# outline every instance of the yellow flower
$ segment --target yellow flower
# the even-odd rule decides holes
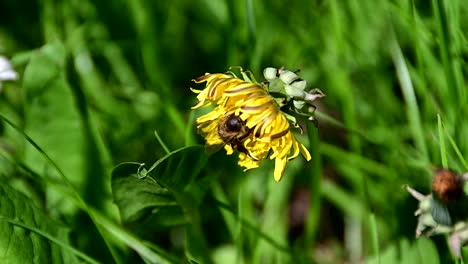
[[[301,153],[309,161],[311,157],[307,149],[300,143],[296,139],[291,131],[289,122],[285,115],[281,112],[273,97],[260,85],[240,79],[228,74],[207,74],[197,78],[193,81],[199,83],[206,82],[206,87],[202,90],[191,89],[197,94],[198,103],[192,109],[206,106],[212,104],[216,104],[215,108],[207,114],[198,118],[196,122],[200,134],[205,137],[207,147],[212,149],[223,145],[229,156],[235,151],[240,151],[238,164],[246,170],[259,167],[260,163],[267,158],[275,159],[274,179],[279,182],[283,176],[287,162],[295,158]]]

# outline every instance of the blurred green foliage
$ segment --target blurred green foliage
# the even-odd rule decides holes
[[[445,165],[459,172],[468,170],[463,154],[468,153],[468,98],[465,86],[467,49],[468,3],[460,0],[330,1],[269,1],[197,0],[149,1],[135,0],[107,1],[1,0],[0,5],[0,55],[8,56],[21,79],[4,83],[0,96],[0,213],[0,262],[17,263],[47,260],[59,263],[72,263],[80,259],[87,262],[147,263],[354,263],[367,260],[371,263],[444,263],[452,259],[443,238],[414,240],[417,219],[412,215],[418,204],[400,187],[407,183],[428,194],[433,167]],[[283,180],[278,185],[273,179],[273,164],[267,161],[261,168],[244,173],[235,163],[236,158],[220,152],[207,158],[202,148],[203,139],[196,134],[194,120],[202,112],[189,110],[196,100],[190,89],[192,79],[205,73],[226,72],[232,65],[251,70],[260,81],[262,69],[269,66],[301,70],[300,75],[312,88],[318,87],[328,95],[317,106],[318,128],[303,122],[307,133],[298,137],[311,151],[312,161],[308,163],[299,158],[289,165]],[[445,134],[439,137],[437,113],[443,122]]]

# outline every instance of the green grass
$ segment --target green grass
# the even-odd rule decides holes
[[[443,236],[415,239],[417,201],[402,188],[405,183],[425,194],[430,193],[433,167],[448,167],[459,173],[467,171],[468,97],[466,93],[468,5],[465,1],[422,1],[408,0],[386,1],[232,1],[185,0],[163,1],[17,1],[8,0],[0,2],[0,54],[10,59],[21,79],[3,83],[0,95],[0,214],[0,262],[18,263],[51,258],[54,262],[127,263],[323,263],[363,262],[376,263],[463,263],[466,257],[454,261]],[[232,65],[251,70],[257,81],[263,81],[262,70],[268,66],[302,70],[298,73],[313,88],[318,87],[327,95],[317,103],[318,127],[301,119],[305,133],[296,137],[310,149],[312,160],[306,163],[301,157],[289,163],[283,180],[277,184],[273,178],[273,162],[265,161],[261,168],[245,172],[236,164],[236,156],[226,156],[224,149],[210,156],[202,149],[203,138],[197,134],[195,120],[204,110],[191,110],[197,99],[189,88],[203,88],[190,81],[207,72],[226,72]]]

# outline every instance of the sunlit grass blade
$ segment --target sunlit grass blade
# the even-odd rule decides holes
[[[371,234],[371,242],[374,255],[377,257],[377,263],[381,264],[380,255],[379,239],[378,232],[378,228],[376,218],[374,213],[370,213],[369,215],[370,227],[369,229]]]
[[[400,83],[401,88],[406,105],[406,111],[408,119],[409,124],[411,129],[413,139],[418,149],[421,153],[424,159],[428,159],[428,154],[427,147],[425,141],[425,134],[423,130],[421,118],[417,100],[408,69],[400,47],[396,39],[394,37],[391,43],[391,53],[396,70],[398,79]]]

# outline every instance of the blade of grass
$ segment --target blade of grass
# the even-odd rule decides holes
[[[413,139],[418,149],[421,153],[423,158],[427,161],[428,155],[427,147],[424,140],[425,138],[422,126],[422,122],[420,117],[420,113],[414,90],[409,72],[404,58],[400,47],[397,41],[395,36],[393,36],[391,44],[391,53],[392,57],[397,73],[398,80],[399,80],[403,95],[406,105],[406,112],[408,120],[412,134]]]
[[[454,140],[447,131],[447,130],[442,122],[442,126],[444,127],[445,134],[448,138],[450,143],[456,154],[463,166],[464,166],[465,170],[468,170],[468,164],[460,150]]]
[[[369,214],[370,227],[371,239],[372,239],[371,242],[374,255],[377,257],[377,263],[381,263],[380,255],[379,242],[378,230],[376,218],[374,213],[373,212]]]
[[[356,154],[352,152],[344,150],[336,146],[322,142],[320,145],[320,153],[325,156],[331,159],[338,161],[345,161],[351,165],[351,164],[357,168],[361,169],[366,172],[382,177],[382,179],[386,179],[390,178],[393,179],[398,178],[396,174],[392,169],[385,165],[379,163],[364,156]]]
[[[101,235],[114,260],[118,263],[117,253],[116,253],[108,240],[107,240],[100,227],[97,223],[95,218],[93,214],[88,206],[79,193],[57,164],[53,161],[45,151],[35,143],[33,139],[32,139],[21,129],[2,114],[0,114],[0,119],[2,120],[23,136],[26,141],[30,143],[51,165],[58,173],[63,180],[72,192],[74,197],[76,200],[78,206],[88,213],[92,221]]]
[[[381,264],[380,263],[380,258],[379,241],[378,234],[377,223],[375,215],[374,210],[372,207],[371,199],[369,193],[369,185],[368,178],[364,176],[364,196],[366,203],[368,215],[368,220],[370,224],[369,227],[371,245],[373,252],[377,259],[377,263]]]
[[[152,263],[157,263],[166,262],[162,260],[164,259],[169,261],[172,263],[180,263],[180,259],[178,259],[165,253],[165,252],[154,245],[150,244],[152,248],[157,252],[154,252],[147,246],[148,242],[144,242],[139,239],[135,236],[113,222],[103,215],[97,210],[91,209],[94,215],[97,222],[112,235],[121,241],[134,250],[139,253],[139,255],[150,261]]]
[[[229,213],[224,209],[222,207],[218,206],[219,211],[223,215],[224,221],[231,236],[234,241],[237,241],[236,232],[236,223],[237,219],[235,218],[235,214],[231,212]],[[215,180],[212,184],[212,190],[213,196],[217,202],[231,208],[228,199],[227,195],[222,188],[219,182]]]
[[[344,130],[348,133],[353,133],[359,136],[366,141],[374,144],[378,144],[380,142],[378,142],[374,139],[369,137],[367,133],[356,128],[352,128],[345,125],[345,124],[338,120],[323,112],[321,112],[317,110],[316,112],[315,110],[315,115],[318,120],[325,122],[338,128],[340,128]]]
[[[289,247],[283,245],[275,240],[265,233],[260,230],[237,213],[235,211],[228,202],[226,195],[218,183],[214,183],[213,190],[216,205],[222,214],[233,239],[236,243],[240,243],[240,236],[239,226],[248,229],[252,231],[260,238],[264,240],[277,249],[285,253],[291,253]],[[243,259],[241,253],[238,253],[238,257],[235,262],[238,263]],[[238,225],[236,227],[236,221]]]
[[[291,174],[283,178],[280,185],[274,181],[270,181],[266,184],[267,192],[262,212],[262,217],[261,226],[258,227],[261,231],[270,233],[270,237],[282,244],[287,244],[287,232],[288,214],[280,214],[277,212],[287,212],[288,208],[288,202],[294,179]],[[291,262],[292,255],[289,253],[286,254],[275,249],[275,247],[263,240],[255,243],[253,253],[252,264],[273,263],[282,263]]]
[[[246,14],[249,41],[253,47],[255,45],[256,37],[256,25],[254,11],[252,0],[245,0],[245,5],[247,16]]]
[[[95,264],[99,264],[100,262],[96,260],[82,252],[67,244],[57,239],[51,235],[37,228],[33,227],[12,219],[2,216],[0,216],[0,221],[5,221],[11,224],[22,228],[32,232],[41,236],[56,244],[64,249],[69,251],[75,255],[79,257],[89,263]]]
[[[450,20],[447,14],[446,6],[451,5],[451,1],[446,2],[441,0],[432,0],[433,13],[436,21],[439,38],[439,49],[442,60],[444,70],[444,74],[447,82],[447,86],[452,98],[451,103],[457,102],[457,103],[462,109],[462,113],[466,108],[466,93],[464,88],[462,90],[457,79],[457,73],[459,69],[455,67],[455,63],[458,59],[455,57],[458,53],[457,47],[452,41],[454,40],[451,38],[453,29],[450,24],[455,22]]]
[[[321,187],[321,193],[324,198],[328,200],[346,213],[356,218],[362,219],[365,215],[366,209],[362,203],[352,195],[344,191],[340,188],[334,183],[329,180],[323,179]]]
[[[445,143],[445,135],[442,122],[440,115],[441,114],[437,114],[438,127],[439,139],[440,153],[441,157],[441,161],[443,168],[447,169],[448,167],[447,155]]]
[[[257,227],[238,215],[235,211],[231,206],[221,201],[217,200],[215,200],[216,205],[221,209],[219,210],[224,210],[231,213],[235,216],[236,221],[242,223],[243,227],[248,229],[250,230],[260,238],[263,239],[269,243],[276,248],[284,253],[291,254],[291,249],[287,246],[283,245],[280,243],[276,241],[265,233],[261,231],[259,231]]]
[[[41,3],[42,9],[40,13],[41,13],[41,17],[40,21],[42,22],[43,35],[46,42],[49,43],[54,41],[57,39],[62,39],[60,27],[58,25],[55,20],[57,16],[57,14],[55,14],[56,10],[56,4],[54,1],[50,0],[46,0]]]
[[[156,129],[154,132],[155,136],[159,143],[166,153],[167,154],[169,154],[171,152],[165,144],[158,133]]]
[[[158,39],[159,33],[157,32],[157,28],[148,26],[146,25],[156,25],[154,16],[151,13],[148,2],[141,0],[137,0],[135,1],[125,1],[128,7],[135,28],[138,36],[138,42],[141,53],[141,59],[147,76],[151,82],[151,86],[158,87],[159,89],[160,96],[166,100],[163,110],[165,110],[167,115],[182,136],[186,130],[186,123],[182,115],[176,106],[172,98],[175,98],[170,86],[168,85],[169,81],[167,76],[169,76],[166,72],[166,67],[163,66],[165,62],[161,61],[159,54],[161,49],[160,41]]]
[[[181,263],[181,260],[165,252],[154,244],[140,240],[121,227],[110,220],[100,212],[94,208],[90,208],[96,217],[97,223],[102,226],[103,229],[107,230],[110,234],[129,247],[133,249],[149,260],[153,263],[161,263],[160,259],[165,259],[172,263]],[[50,186],[59,190],[68,198],[78,205],[82,209],[84,209],[77,200],[77,198],[72,191],[61,183],[49,178],[45,178],[46,183]],[[21,168],[37,177],[42,177],[39,175],[35,174],[35,172],[23,164],[19,164]],[[152,253],[150,249],[153,249],[156,253]],[[3,155],[1,157],[7,157]]]

